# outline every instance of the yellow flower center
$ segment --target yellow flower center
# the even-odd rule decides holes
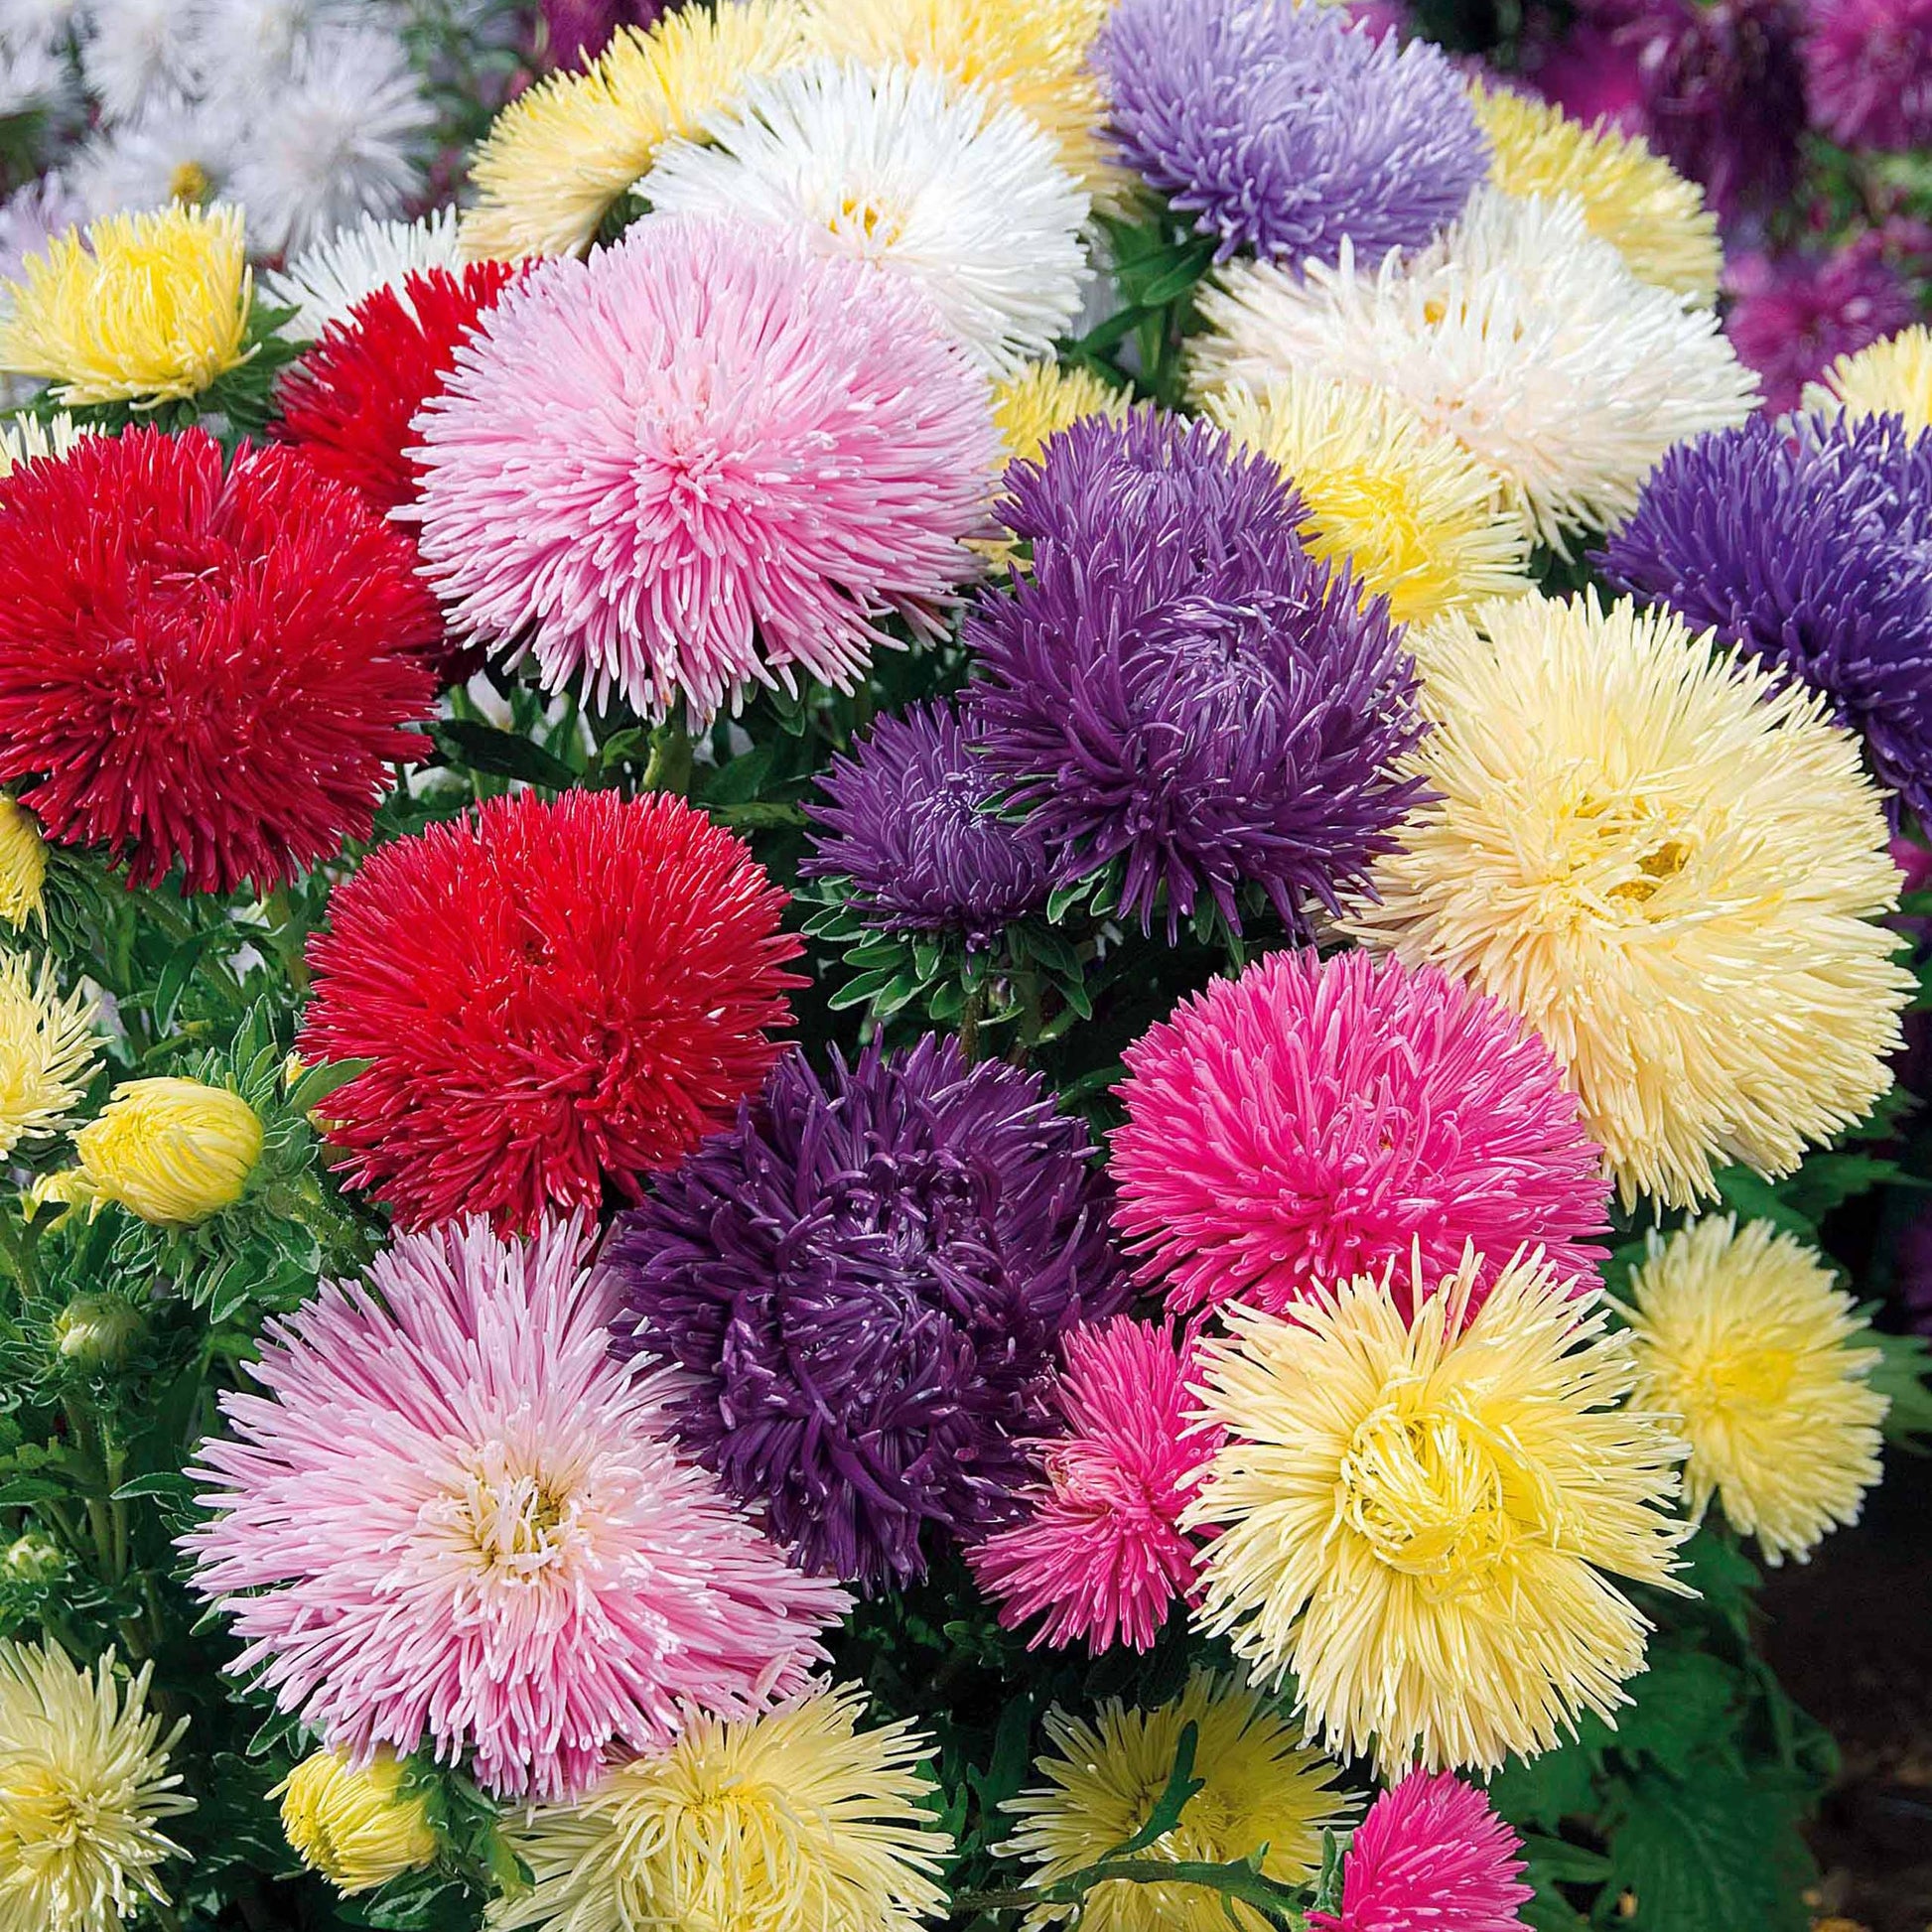
[[[902,233],[902,218],[870,198],[847,191],[828,225],[832,232],[841,239],[857,244],[861,252],[871,255],[884,252],[897,242]]]
[[[21,1845],[44,1853],[73,1849],[95,1832],[98,1808],[93,1798],[46,1764],[27,1762],[10,1769],[4,1777],[7,1835]]]
[[[466,1531],[478,1563],[494,1581],[513,1584],[533,1582],[562,1563],[576,1511],[565,1497],[536,1473],[506,1471],[494,1457],[475,1471],[462,1505]]]
[[[182,163],[174,170],[169,182],[169,196],[172,200],[199,207],[207,201],[213,185],[206,169],[198,162],[190,160]]]
[[[1603,799],[1586,788],[1576,800],[1551,815],[1552,847],[1544,877],[1562,895],[1574,916],[1604,919],[1619,924],[1645,921],[1660,915],[1648,908],[1663,887],[1688,869],[1698,848],[1694,832],[1660,804],[1639,797]]]
[[[1774,1346],[1745,1347],[1704,1364],[1694,1399],[1699,1399],[1707,1414],[1735,1414],[1741,1411],[1774,1412],[1783,1401],[1796,1373],[1797,1358],[1791,1349]]]

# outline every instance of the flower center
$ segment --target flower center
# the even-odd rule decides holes
[[[73,1848],[95,1832],[98,1806],[94,1799],[75,1790],[71,1783],[45,1765],[22,1764],[7,1775],[8,1836],[17,1844],[46,1851],[58,1848]]]
[[[1580,913],[1621,923],[1648,921],[1660,916],[1651,901],[1692,865],[1697,849],[1696,835],[1661,804],[1638,797],[1605,800],[1586,788],[1574,800],[1563,803],[1552,817],[1556,832],[1548,876]]]
[[[896,244],[902,234],[902,223],[897,214],[867,196],[848,190],[828,223],[833,234],[863,254],[870,256],[882,254]]]
[[[1708,1413],[1732,1414],[1742,1411],[1770,1411],[1782,1404],[1795,1373],[1796,1361],[1793,1351],[1773,1345],[1740,1350],[1706,1364],[1694,1392]]]
[[[189,159],[178,165],[172,173],[169,184],[169,195],[172,200],[199,207],[207,201],[212,185],[208,172],[198,162]]]
[[[517,1471],[506,1467],[500,1454],[491,1453],[474,1469],[458,1507],[460,1527],[476,1567],[492,1580],[510,1584],[533,1583],[562,1563],[577,1514],[574,1502],[535,1471]]]

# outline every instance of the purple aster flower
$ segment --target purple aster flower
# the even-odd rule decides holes
[[[1910,438],[1897,417],[1798,419],[1791,432],[1761,415],[1732,430],[1704,436],[1670,451],[1646,485],[1633,520],[1611,540],[1600,562],[1615,586],[1671,605],[1695,627],[1707,626],[1829,695],[1846,721],[1863,734],[1876,776],[1923,816],[1932,808],[1932,430]]]
[[[1490,154],[1464,85],[1439,48],[1358,31],[1345,14],[1284,0],[1122,0],[1096,46],[1094,62],[1110,92],[1112,132],[1126,161],[1217,242],[1219,259],[1246,247],[1264,255],[1335,261],[1344,235],[1371,261],[1392,248],[1419,247],[1458,214],[1470,192],[1486,175]]]
[[[808,817],[825,830],[812,834],[814,853],[801,868],[806,877],[846,876],[853,884],[851,906],[866,923],[891,931],[962,932],[969,947],[990,946],[1005,925],[1044,906],[1051,883],[1046,849],[1038,833],[990,809],[1004,786],[968,744],[955,708],[945,702],[915,707],[901,717],[881,718],[850,758],[838,757],[820,782],[828,802],[806,806]]]
[[[1035,1474],[1026,1444],[1047,1431],[1058,1336],[1073,1323],[1114,1312],[1128,1294],[1108,1232],[1109,1201],[1084,1122],[1058,1113],[1037,1076],[997,1061],[967,1067],[956,1042],[930,1036],[891,1057],[874,1044],[850,1068],[834,1054],[829,1086],[795,1053],[781,1061],[732,1132],[709,1140],[614,1230],[604,1257],[623,1306],[619,1346],[667,1358],[688,1375],[676,1421],[682,1439],[733,1494],[763,1507],[765,1528],[811,1570],[870,1585],[922,1575],[926,1528],[971,1539],[1015,1518],[1015,1493]]]
[[[1855,351],[1895,333],[1916,319],[1916,306],[1908,288],[1867,237],[1823,258],[1795,254],[1774,258],[1758,253],[1732,257],[1725,280],[1734,300],[1725,328],[1740,358],[1761,374],[1765,409],[1775,417],[1797,407],[1806,384],[1818,380],[1840,355]]]
[[[1628,135],[1648,136],[1643,70],[1633,51],[1621,45],[1601,27],[1580,20],[1559,40],[1539,36],[1525,41],[1524,75],[1542,97],[1587,127],[1602,123]]]
[[[963,632],[978,659],[966,715],[983,753],[1053,853],[1058,877],[1069,882],[1122,860],[1121,909],[1148,927],[1163,899],[1171,938],[1204,894],[1239,930],[1239,888],[1258,885],[1293,932],[1306,935],[1310,899],[1334,910],[1341,888],[1358,885],[1420,786],[1391,769],[1418,738],[1414,666],[1380,597],[1363,604],[1345,570],[1332,576],[1295,538],[1303,507],[1270,460],[1236,451],[1219,431],[1142,410],[1119,423],[1084,420],[1051,441],[1038,464],[1009,468],[1005,519],[1033,548],[1033,571],[1004,594],[981,595]]]
[[[1932,0],[1815,0],[1806,52],[1811,111],[1816,126],[1845,147],[1903,151],[1932,142]]]
[[[664,9],[657,0],[543,0],[541,11],[546,32],[546,46],[553,65],[562,68],[574,67],[600,53],[620,25],[649,26]]]

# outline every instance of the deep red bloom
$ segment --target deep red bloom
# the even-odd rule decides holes
[[[417,441],[410,423],[425,401],[440,391],[461,345],[519,270],[518,264],[486,261],[469,264],[459,274],[438,267],[410,273],[401,289],[382,286],[359,302],[345,322],[331,324],[314,346],[282,378],[277,436],[298,446],[323,473],[351,486],[382,513],[416,499],[419,468],[407,454]]]
[[[785,990],[802,982],[782,969],[800,942],[778,928],[785,900],[742,842],[675,797],[575,790],[551,803],[526,792],[378,850],[330,898],[330,929],[309,944],[316,985],[298,1049],[307,1057],[372,1062],[327,1101],[328,1139],[345,1154],[345,1177],[372,1190],[411,1228],[483,1212],[501,1229],[529,1229],[547,1206],[597,1208],[608,1186],[634,1202],[644,1174],[672,1166],[759,1086],[778,1049],[767,1034],[790,1023]]]
[[[424,740],[400,728],[431,714],[435,686],[416,657],[440,632],[436,603],[414,574],[412,547],[353,496],[284,450],[247,451],[225,469],[219,445],[198,428],[176,437],[142,429],[83,440],[67,458],[22,466],[0,493],[0,781],[25,781],[24,797],[56,843],[107,845],[125,857],[135,884],[156,885],[179,863],[187,891],[230,891],[246,880],[265,890],[368,833],[394,764],[418,755]]]

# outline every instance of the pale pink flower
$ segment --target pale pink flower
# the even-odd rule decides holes
[[[763,226],[655,215],[589,259],[548,261],[508,292],[459,353],[454,374],[420,414],[422,554],[456,621],[486,643],[517,651],[527,637],[552,689],[581,671],[593,697],[615,686],[636,710],[662,717],[680,697],[700,722],[755,682],[795,689],[799,671],[845,689],[863,672],[894,615],[924,634],[975,563],[965,540],[984,534],[1000,453],[988,388],[915,286],[848,256],[819,257],[802,238]]]
[[[585,1275],[586,1235],[576,1220],[545,1225],[530,1244],[495,1239],[482,1221],[401,1237],[369,1270],[369,1284],[330,1283],[297,1313],[269,1324],[254,1375],[262,1390],[221,1399],[231,1438],[207,1441],[191,1472],[213,1519],[182,1539],[196,1562],[195,1588],[227,1611],[246,1646],[234,1669],[260,1672],[282,1707],[360,1759],[385,1742],[406,1753],[429,1741],[444,1760],[469,1750],[478,1782],[498,1794],[554,1800],[581,1792],[613,1745],[640,1751],[673,1737],[687,1704],[729,1719],[751,1715],[800,1688],[822,1652],[816,1637],[850,1602],[836,1587],[798,1575],[721,1496],[711,1476],[676,1457],[663,1435],[664,1378],[609,1354],[603,1294]]]

